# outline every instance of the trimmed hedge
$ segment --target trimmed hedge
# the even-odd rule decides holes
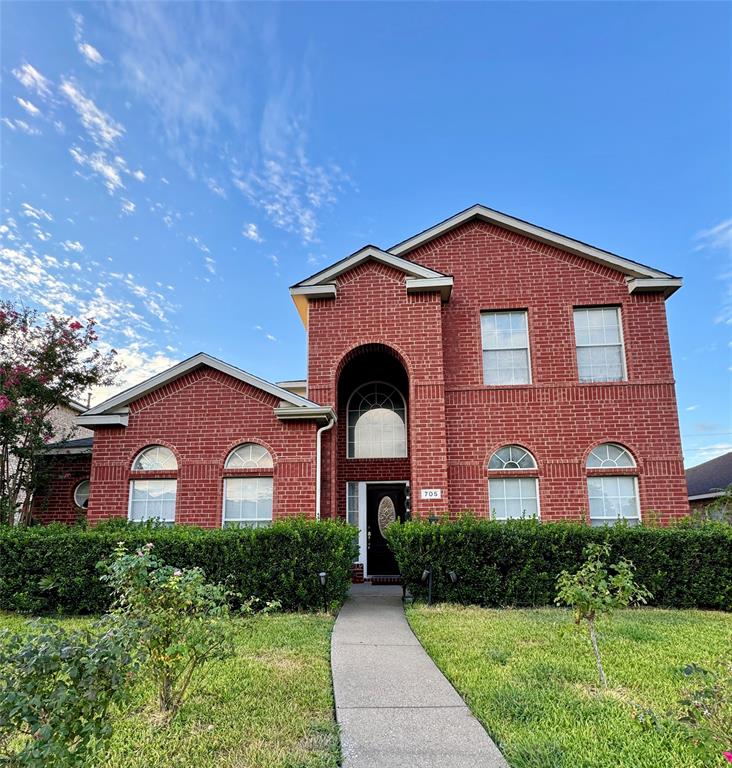
[[[582,553],[587,543],[608,540],[614,556],[630,559],[637,568],[637,582],[646,586],[654,594],[650,604],[668,607],[732,610],[732,526],[715,523],[666,527],[624,526],[593,528],[583,524],[524,521],[499,522],[465,517],[455,521],[436,524],[420,521],[392,524],[387,528],[386,537],[399,565],[403,580],[415,598],[425,599],[428,586],[421,579],[424,570],[431,568],[433,573],[433,600],[494,607],[552,605],[556,592],[556,578],[563,569],[575,571],[583,560]],[[451,582],[449,570],[459,575],[456,584]]]
[[[328,572],[327,593],[328,602],[342,602],[351,583],[351,566],[356,553],[355,528],[338,522],[294,519],[275,522],[270,528],[207,530],[187,526],[157,527],[116,522],[89,529],[59,525],[19,528],[0,527],[0,609],[14,612],[83,614],[104,612],[110,604],[110,590],[99,579],[97,563],[108,558],[118,542],[124,542],[130,551],[148,542],[153,542],[155,555],[166,563],[180,568],[201,567],[209,581],[223,583],[246,598],[255,597],[263,601],[280,600],[283,610],[315,610],[323,607],[323,591],[317,574],[322,571]]]

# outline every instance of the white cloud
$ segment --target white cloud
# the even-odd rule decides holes
[[[699,407],[699,405],[695,404],[693,405],[687,406],[685,410],[689,412],[691,412],[697,410]]]
[[[214,259],[209,256],[205,256],[205,266],[208,271],[212,274],[216,274],[216,270],[215,265],[216,263]]]
[[[186,240],[196,246],[199,250],[205,254],[210,254],[211,252],[210,250],[198,237],[189,235]]]
[[[699,243],[695,250],[709,249],[720,249],[732,251],[732,218],[724,220],[715,226],[708,229],[701,230],[696,234],[695,238]]]
[[[275,342],[277,341],[277,338],[273,335],[269,333],[266,333],[265,336],[266,339],[270,341]]]
[[[51,82],[30,64],[26,62],[18,68],[11,70],[16,79],[29,90],[33,91],[41,97],[46,97],[50,96],[51,86]]]
[[[125,187],[120,174],[126,170],[126,165],[121,157],[111,159],[103,151],[87,154],[78,146],[73,146],[69,151],[75,162],[81,166],[89,169],[93,175],[100,177],[110,194],[114,194],[118,190]]]
[[[131,173],[131,174],[136,180],[140,182],[144,182],[146,178],[146,176],[144,172],[140,169],[139,169]]]
[[[135,212],[136,207],[135,203],[125,198],[122,198],[122,213],[129,215]]]
[[[72,13],[72,17],[74,22],[74,39],[77,44],[77,48],[84,58],[87,64],[91,66],[98,66],[105,63],[105,60],[101,53],[93,46],[84,40],[83,28],[84,24],[83,18],[80,14]]]
[[[40,109],[31,102],[20,97],[16,97],[17,103],[27,112],[34,117],[40,115]]]
[[[53,221],[53,216],[42,208],[36,208],[28,203],[21,203],[21,215],[40,221],[40,220]]]
[[[18,119],[11,119],[3,117],[0,121],[8,128],[14,131],[19,130],[29,135],[41,135],[41,131],[22,120]]]
[[[721,306],[714,322],[732,325],[732,218],[729,218],[710,228],[699,231],[694,238],[698,241],[695,251],[703,251],[722,252],[723,266],[722,272],[718,276],[724,287],[724,293]]]
[[[124,368],[117,381],[113,386],[95,388],[92,393],[92,404],[98,404],[121,391],[140,383],[153,376],[177,364],[179,360],[171,357],[164,351],[156,349],[152,343],[140,341],[135,341],[129,344],[116,347],[116,359]],[[100,345],[103,352],[111,348],[110,344]]]
[[[78,241],[74,241],[66,240],[61,243],[61,246],[67,251],[80,252],[84,252],[84,246]]]
[[[732,451],[732,443],[724,442],[719,442],[688,449],[686,465],[690,466],[694,466]]]
[[[60,87],[60,91],[69,101],[77,113],[91,139],[101,148],[107,148],[112,147],[117,139],[122,136],[125,131],[124,127],[97,106],[92,100],[85,96],[81,88],[72,81],[64,78]]]
[[[208,178],[207,185],[211,192],[220,197],[226,199],[226,192],[213,178]]]
[[[261,236],[255,223],[248,223],[243,225],[242,235],[246,238],[252,241],[259,243],[263,242],[263,238]]]

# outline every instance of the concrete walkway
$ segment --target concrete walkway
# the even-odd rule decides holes
[[[459,695],[430,659],[410,629],[404,614],[399,586],[354,585],[337,619],[332,637],[331,658],[337,718],[341,731],[343,768],[508,768],[506,763],[495,745]]]

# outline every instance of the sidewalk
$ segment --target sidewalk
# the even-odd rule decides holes
[[[402,589],[398,586],[355,585],[337,618],[332,638],[331,659],[337,719],[340,726],[344,768],[507,768],[506,762],[479,722],[472,715],[462,699],[424,651],[406,621],[401,601]]]

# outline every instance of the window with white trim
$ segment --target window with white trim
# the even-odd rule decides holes
[[[90,481],[87,479],[78,483],[74,490],[73,498],[76,506],[82,509],[87,509],[88,505],[90,489]]]
[[[359,482],[347,482],[346,487],[346,515],[347,523],[359,527]]]
[[[155,520],[173,525],[175,518],[175,509],[177,489],[177,479],[174,477],[158,478],[137,478],[130,480],[130,490],[128,516],[132,522],[142,522]],[[176,457],[171,450],[162,445],[154,445],[146,448],[137,455],[132,466],[133,472],[162,472],[174,475],[178,469]]]
[[[626,379],[625,357],[620,312],[619,307],[599,307],[595,308],[575,308],[574,313],[574,322],[579,382],[603,382],[622,381]]]
[[[518,445],[506,445],[497,450],[491,457],[488,464],[489,473],[499,471],[501,476],[489,477],[489,507],[492,519],[504,521],[510,519],[539,518],[538,479],[535,475],[538,469],[535,458],[530,452]],[[504,472],[516,473],[516,476],[504,476]]]
[[[270,526],[273,516],[273,478],[271,471],[256,476],[238,477],[224,477],[223,510],[223,527],[244,527],[257,528]],[[224,469],[273,470],[273,458],[267,449],[257,443],[245,443],[234,448],[225,461]]]
[[[485,385],[498,385],[527,384],[531,383],[531,372],[528,337],[528,323],[526,311],[481,312],[481,326],[484,381]]]
[[[636,467],[636,463],[629,451],[622,446],[612,443],[608,443],[597,446],[590,452],[586,464],[587,470],[595,470],[587,477],[590,522],[593,527],[613,525],[622,520],[631,525],[637,525],[640,521],[640,513],[637,478],[634,474],[612,475],[613,469],[631,469]],[[600,474],[597,470],[607,470],[608,474]]]
[[[407,456],[406,404],[402,394],[392,385],[381,382],[371,382],[358,388],[350,398],[347,409],[347,458],[398,458]]]
[[[259,528],[271,525],[273,509],[273,477],[228,478],[224,478],[224,504],[223,523],[224,527],[240,527]]]

